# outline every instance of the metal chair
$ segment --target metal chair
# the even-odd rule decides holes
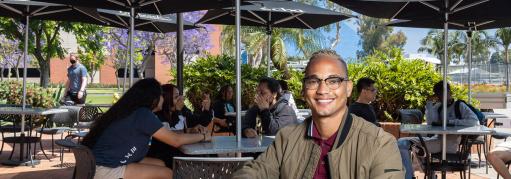
[[[58,145],[63,147],[70,148],[74,155],[76,163],[75,166],[73,174],[73,179],[93,179],[95,174],[96,167],[95,163],[95,158],[91,150],[87,147],[73,142],[72,140],[68,139],[64,139],[62,140],[57,140],[55,143]],[[62,156],[61,154],[61,160],[63,160]]]
[[[74,124],[75,119],[72,114],[68,113],[57,113],[59,114],[54,114],[49,116],[49,118],[43,126],[35,130],[36,132],[40,134],[41,138],[43,134],[47,135],[51,135],[51,140],[52,156],[54,156],[54,135],[56,135],[60,134],[60,139],[64,139],[63,138],[64,133],[69,131],[72,130],[73,122]],[[42,141],[40,143],[41,150],[45,150],[43,148]]]
[[[92,123],[97,117],[98,114],[101,114],[100,110],[98,107],[90,106],[84,106],[80,108],[79,115],[77,123],[75,126],[75,128],[79,129],[77,130],[80,131],[83,129],[89,129]]]
[[[232,173],[239,169],[248,161],[254,160],[252,157],[234,158],[207,158],[185,157],[174,157],[173,164],[173,179],[190,179],[201,178],[205,179],[214,178],[231,178]]]
[[[469,141],[469,136],[462,136],[462,139],[460,143],[459,149],[456,153],[448,154],[446,156],[446,164],[442,163],[441,157],[441,153],[429,154],[428,150],[425,144],[423,139],[419,136],[424,154],[420,162],[422,166],[421,167],[425,170],[425,174],[424,178],[433,178],[434,172],[437,171],[443,171],[460,172],[460,177],[463,179],[467,178],[466,174],[468,169],[468,174],[470,179],[471,166],[470,168],[471,158],[471,144]]]

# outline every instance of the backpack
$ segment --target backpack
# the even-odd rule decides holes
[[[484,114],[478,109],[473,106],[462,100],[457,100],[455,103],[455,115],[457,119],[462,119],[460,108],[460,103],[465,103],[477,117],[479,121],[480,125],[482,125],[486,126],[487,124],[487,120]]]

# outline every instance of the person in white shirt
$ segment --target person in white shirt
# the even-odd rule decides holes
[[[295,99],[294,101],[293,95],[291,91],[289,91],[289,87],[286,81],[284,80],[278,80],[279,83],[281,88],[281,98],[287,100],[288,105],[293,108],[293,110],[297,116],[301,124],[305,118],[304,118],[301,116],[299,116],[299,112],[297,107],[296,104]]]
[[[461,119],[457,119],[455,112],[455,101],[452,97],[450,85],[448,83],[447,99],[448,103],[447,110],[447,121],[448,125],[467,126],[472,126],[479,125],[479,121],[475,113],[464,103],[460,103],[459,108],[461,115]],[[442,115],[442,111],[443,81],[440,81],[434,85],[434,95],[430,97],[426,103],[426,120],[428,125],[441,125],[443,120]],[[413,170],[410,155],[410,149],[412,144],[420,144],[419,137],[406,137],[398,139],[398,146],[400,150],[402,160],[406,170],[405,178],[409,179],[413,178]],[[430,153],[436,153],[441,152],[442,146],[442,136],[434,136],[432,137],[427,137],[423,138],[427,148]],[[448,153],[454,153],[457,151],[461,138],[459,135],[447,135],[446,148]]]

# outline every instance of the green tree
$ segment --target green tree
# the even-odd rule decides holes
[[[395,47],[399,48],[403,48],[406,42],[406,37],[403,32],[399,31],[393,34],[393,28],[384,26],[385,23],[389,22],[389,20],[364,16],[361,16],[357,22],[359,26],[358,33],[360,35],[361,39],[359,43],[362,45],[362,50],[357,52],[357,57],[363,57],[371,53],[375,50],[386,51],[390,49]]]
[[[29,30],[29,36],[28,51],[36,60],[41,75],[40,80],[40,85],[43,87],[48,87],[50,80],[50,60],[55,57],[63,58],[67,50],[62,47],[60,33],[61,31],[69,32],[73,32],[73,23],[67,22],[46,21],[34,19],[30,21]],[[16,40],[22,42],[24,41],[24,26],[21,21],[10,18],[0,18],[0,33],[5,35],[7,39]],[[23,49],[24,43],[20,43],[19,49]],[[82,31],[74,34],[79,35]]]
[[[105,28],[100,26],[87,24],[75,25],[74,31],[77,35],[76,36],[77,42],[79,46],[78,53],[81,63],[88,69],[90,77],[90,82],[92,83],[97,71],[104,63],[105,56],[106,51],[103,44],[105,40],[104,35]]]
[[[444,49],[444,35],[443,30],[438,30],[430,30],[426,36],[420,42],[422,46],[418,50],[418,52],[426,52],[433,55],[439,59],[443,59]],[[448,65],[453,59],[456,64],[460,62],[464,54],[466,46],[465,42],[461,41],[462,35],[460,31],[453,31],[449,33],[448,48]]]
[[[511,28],[501,28],[503,29],[498,29],[496,33],[496,40],[497,44],[501,45],[504,49],[504,54],[506,66],[506,91],[509,92],[509,47],[511,43]]]

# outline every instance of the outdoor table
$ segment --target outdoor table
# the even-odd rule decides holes
[[[0,114],[23,115],[48,115],[60,113],[64,113],[68,112],[68,109],[54,108],[55,109],[35,108],[25,108],[24,111],[22,107],[0,107]],[[16,141],[20,141],[20,151],[19,160],[11,160],[3,161],[2,164],[7,165],[15,166],[24,165],[26,166],[31,165],[35,165],[39,164],[39,161],[31,159],[32,160],[24,160],[24,141],[26,141],[26,138],[24,132],[23,132],[22,132],[19,137],[16,137]],[[25,122],[23,117],[22,124],[26,123]],[[22,125],[22,131],[23,131],[24,127],[24,125]]]
[[[436,126],[420,124],[402,124],[400,128],[401,133],[417,134],[418,135],[424,134],[451,135],[484,135],[486,138],[486,135],[493,134],[494,130],[487,127],[483,125],[474,126],[468,127],[470,126],[447,126],[445,131],[442,126]],[[446,155],[446,151],[442,149],[442,156]],[[442,171],[442,178],[445,178],[445,171]]]
[[[238,146],[236,140],[236,136],[213,136],[211,142],[204,142],[192,144],[184,145],[178,148],[179,150],[188,155],[197,155],[214,154],[237,153],[243,153],[262,152],[266,151],[267,147],[274,141],[274,136],[258,136],[254,138],[241,138],[241,146]]]
[[[488,112],[483,112],[484,115],[487,120],[491,120],[488,123],[488,128],[493,122],[495,127],[496,126],[496,122],[497,118],[509,118],[506,115],[498,113]]]

